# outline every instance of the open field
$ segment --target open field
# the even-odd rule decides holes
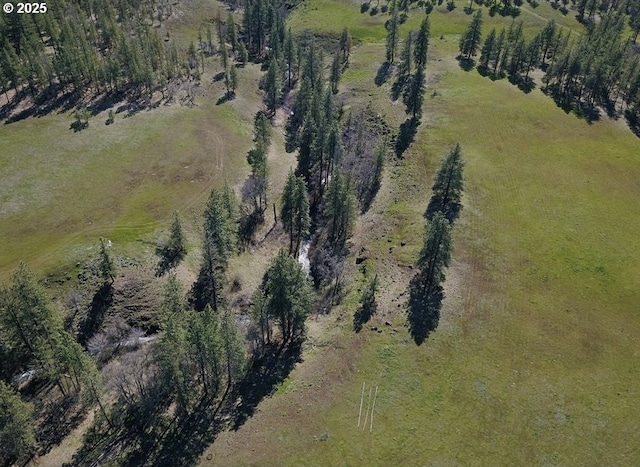
[[[155,241],[161,230],[167,230],[171,212],[178,209],[186,219],[188,231],[200,223],[201,209],[212,187],[219,185],[226,179],[232,185],[239,183],[246,170],[245,153],[250,148],[254,113],[260,108],[261,95],[256,86],[261,73],[258,66],[251,65],[239,70],[238,98],[222,105],[215,104],[224,93],[224,83],[211,81],[220,67],[216,57],[209,59],[194,107],[183,106],[177,102],[142,111],[129,117],[126,110],[118,111],[121,104],[114,105],[115,124],[105,125],[107,109],[92,117],[88,128],[77,133],[71,130],[72,112],[53,113],[44,117],[26,119],[0,127],[0,170],[3,176],[0,191],[0,280],[6,280],[21,260],[37,271],[43,271],[84,258],[88,251],[97,251],[98,237],[103,236],[112,239],[118,251],[125,251],[127,246],[142,239]]]
[[[538,90],[526,95],[505,81],[492,82],[473,71],[464,73],[453,58],[464,14],[432,14],[432,30],[444,32],[444,40],[433,40],[427,95],[424,122],[404,161],[388,168],[381,192],[370,212],[360,220],[353,251],[367,247],[367,267],[382,274],[381,316],[372,324],[383,330],[382,334],[365,329],[359,336],[350,332],[354,300],[311,327],[312,338],[302,365],[238,432],[222,434],[202,459],[201,465],[448,465],[635,465],[640,457],[640,443],[635,435],[640,418],[636,338],[640,328],[637,305],[640,301],[640,183],[640,142],[624,125],[604,119],[591,125],[561,110]],[[404,297],[400,296],[413,272],[407,268],[420,247],[422,215],[428,201],[430,181],[440,159],[455,141],[461,141],[466,159],[464,208],[455,228],[453,264],[449,270],[440,328],[420,347],[416,347],[402,326]],[[355,50],[342,91],[372,105],[396,127],[402,122],[402,110],[390,105],[385,89],[374,88],[373,77],[384,56],[383,37],[382,20],[374,33],[368,31],[371,16],[359,14],[358,3],[311,1],[291,18],[293,25],[337,32],[346,24],[362,42]],[[379,386],[373,433],[356,428],[362,383]],[[325,329],[335,330],[328,338]]]

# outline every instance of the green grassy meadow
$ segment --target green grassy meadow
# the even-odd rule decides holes
[[[537,89],[526,95],[506,81],[491,82],[474,71],[463,72],[455,60],[457,35],[469,19],[459,10],[431,15],[432,30],[446,37],[432,40],[423,122],[402,163],[387,168],[384,185],[370,212],[360,219],[353,250],[365,244],[371,257],[367,265],[383,276],[379,316],[374,322],[383,332],[364,331],[356,336],[350,327],[357,289],[346,304],[323,321],[321,327],[341,330],[331,338],[313,331],[303,364],[238,432],[221,434],[201,465],[274,465],[541,466],[633,466],[640,458],[638,391],[638,349],[640,286],[640,141],[621,123],[605,119],[591,124],[563,111]],[[466,161],[464,207],[455,228],[453,262],[448,272],[440,327],[419,348],[410,339],[404,323],[402,292],[414,272],[407,268],[419,249],[432,177],[442,157],[456,140],[462,143]],[[359,13],[358,3],[310,0],[290,18],[295,27],[338,32],[346,25],[361,42],[355,50],[341,90],[351,98],[372,104],[396,129],[403,120],[402,107],[388,101],[389,82],[377,89],[372,80],[384,56],[382,19]],[[365,408],[370,385],[379,387],[373,431],[356,427],[363,381],[366,385]],[[419,23],[416,13],[407,23]],[[383,324],[387,319],[398,332]]]
[[[189,224],[200,224],[201,209],[211,189],[227,180],[235,186],[246,169],[245,154],[250,147],[253,115],[261,103],[252,96],[258,93],[256,83],[260,73],[256,65],[240,70],[240,90],[245,96],[224,105],[216,105],[216,99],[224,94],[222,82],[210,84],[212,77],[205,75],[202,91],[206,96],[197,98],[195,107],[182,106],[178,103],[144,111],[126,118],[126,112],[116,113],[114,124],[106,126],[107,111],[92,117],[88,129],[75,133],[69,127],[73,119],[71,112],[26,119],[0,127],[0,168],[3,182],[0,191],[0,279],[6,279],[21,260],[37,271],[43,271],[85,258],[88,250],[97,251],[98,238],[102,236],[112,239],[119,251],[140,239],[155,240],[161,230],[166,230],[172,211],[179,210]]]

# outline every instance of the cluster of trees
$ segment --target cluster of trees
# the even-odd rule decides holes
[[[463,162],[460,144],[456,144],[449,154],[444,158],[435,178],[432,197],[425,215],[427,222],[424,244],[419,254],[417,264],[419,271],[411,280],[409,288],[409,301],[408,320],[412,336],[418,345],[437,327],[439,321],[441,301],[443,297],[442,283],[445,279],[445,268],[449,266],[452,246],[451,228],[460,210],[460,200],[463,188]]]
[[[261,286],[254,296],[254,304],[251,311],[252,318],[259,328],[256,337],[258,348],[263,348],[272,344],[273,336],[272,324],[274,320],[278,323],[281,339],[279,346],[283,347],[289,344],[294,344],[304,336],[304,324],[313,303],[313,292],[306,274],[298,261],[284,250],[280,250],[278,254],[265,274]]]
[[[615,108],[617,104],[628,111],[636,120],[640,114],[640,57],[633,51],[632,44],[624,38],[624,15],[621,9],[605,15],[598,23],[588,28],[588,31],[570,45],[562,46],[548,68],[543,81],[546,83],[546,89],[563,105],[575,103],[579,105],[585,104],[590,107],[600,105],[608,109]]]
[[[175,44],[171,43],[166,45],[150,22],[164,19],[171,10],[166,0],[142,0],[135,2],[119,0],[108,0],[97,2],[69,0],[48,4],[48,13],[27,15],[13,13],[0,16],[0,87],[5,92],[11,89],[19,90],[25,84],[33,96],[45,90],[51,90],[55,94],[59,89],[107,91],[121,91],[132,88],[139,92],[150,92],[159,87],[164,87],[168,81],[184,73],[190,67],[180,59]]]
[[[495,79],[507,76],[514,83],[521,82],[525,84],[529,83],[529,72],[538,67],[547,67],[547,61],[553,61],[558,53],[569,38],[569,33],[564,34],[553,20],[528,43],[524,39],[522,22],[512,23],[508,30],[502,29],[498,35],[495,28],[491,30],[482,47],[479,60],[479,70],[483,73],[490,75]]]
[[[629,16],[628,23],[634,34],[634,42],[636,41],[640,30],[640,1],[636,0],[571,0],[572,5],[577,11],[577,19],[582,22],[588,25],[597,22],[597,19],[602,18],[607,15],[617,11],[621,11],[625,13]],[[555,0],[555,4],[559,0]],[[569,0],[563,0],[563,4],[565,1]]]
[[[188,308],[183,293],[175,275],[171,274],[168,279],[161,308],[162,326],[163,332],[157,344],[155,357],[166,404],[176,402],[178,414],[185,415],[191,413],[204,401],[210,402],[216,399],[224,388],[223,399],[234,384],[243,377],[247,362],[246,345],[237,328],[233,312],[227,306],[217,312],[208,303],[201,313]]]
[[[420,120],[422,113],[422,107],[424,100],[424,96],[429,43],[430,27],[428,16],[423,19],[419,32],[415,35],[414,31],[410,31],[404,43],[403,49],[401,53],[401,61],[398,67],[396,81],[393,87],[393,97],[396,98],[401,95],[406,108],[406,112],[414,120]]]
[[[102,383],[95,364],[75,339],[64,328],[60,314],[47,297],[26,265],[21,264],[14,274],[11,287],[0,290],[0,346],[3,359],[0,388],[0,458],[3,463],[23,459],[35,450],[35,430],[32,418],[33,406],[20,400],[20,396],[4,383],[10,383],[13,376],[30,369],[37,380],[52,383],[57,387],[63,397],[78,398],[89,404],[97,402],[102,406],[99,399],[102,389]]]
[[[496,79],[508,76],[510,80],[526,89],[531,89],[530,72],[538,67],[544,71],[544,90],[552,95],[561,106],[568,108],[602,106],[609,111],[624,110],[631,122],[637,122],[640,115],[640,58],[634,50],[632,41],[625,37],[625,8],[619,8],[603,14],[601,20],[588,26],[586,32],[572,41],[569,30],[565,32],[552,20],[529,41],[524,38],[522,22],[512,23],[508,29],[497,32],[495,28],[490,31],[480,49],[481,12],[477,12],[460,42],[461,59],[470,60],[480,50],[478,66],[479,71]]]

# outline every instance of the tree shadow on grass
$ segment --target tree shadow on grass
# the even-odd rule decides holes
[[[401,157],[406,150],[410,146],[414,139],[420,122],[418,118],[408,118],[400,127],[399,133],[396,140],[395,147],[396,156]]]
[[[81,345],[85,346],[90,338],[99,330],[102,325],[107,312],[113,303],[113,288],[111,283],[104,283],[96,293],[93,298],[89,309],[87,315],[80,325],[78,339]]]
[[[225,92],[225,94],[219,98],[216,102],[216,105],[221,105],[234,99],[235,97],[235,92]]]
[[[86,407],[80,403],[76,394],[71,393],[65,396],[50,397],[44,398],[37,403],[37,411],[42,421],[37,427],[37,431],[36,435],[39,447],[39,454],[43,455],[50,451],[53,447],[60,444],[84,419],[87,413]],[[58,393],[57,388],[51,388],[48,394]]]
[[[376,74],[374,81],[377,86],[381,86],[383,84],[389,79],[391,75],[390,70],[391,72],[391,65],[389,62],[385,61],[379,68]]]
[[[375,313],[377,309],[377,304],[374,302],[372,307],[366,307],[361,305],[358,309],[354,314],[353,321],[353,328],[356,333],[360,332],[365,324],[370,320]]]
[[[401,96],[406,83],[406,80],[402,79],[397,79],[393,84],[391,88],[391,96],[393,101],[397,101]]]
[[[254,413],[256,408],[261,401],[276,390],[277,385],[286,379],[297,363],[301,362],[301,342],[293,342],[284,348],[276,344],[266,345],[260,356],[254,360],[245,378],[238,386],[237,395],[240,401],[235,408],[235,416],[232,426],[232,430],[238,430]]]
[[[410,291],[408,315],[407,320],[411,336],[417,345],[421,345],[426,339],[438,326],[443,295],[443,291],[442,287],[438,285],[435,289],[426,296],[422,293],[422,286],[419,280],[419,275],[415,275],[410,284]]]
[[[464,57],[460,56],[457,57],[459,65],[461,69],[468,72],[469,71],[473,69],[475,65],[475,61],[474,60],[470,58],[468,59]]]
[[[640,137],[640,117],[637,111],[636,114],[630,110],[625,111],[625,117],[629,126],[631,130],[636,136]]]

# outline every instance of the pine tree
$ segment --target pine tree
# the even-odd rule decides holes
[[[266,96],[265,101],[266,99],[267,110],[273,115],[275,114],[280,98],[280,85],[278,73],[278,65],[276,60],[271,60],[269,66],[266,77],[265,88]]]
[[[240,41],[238,47],[238,59],[242,66],[246,65],[248,61],[248,52],[246,47],[243,41]]]
[[[12,465],[24,462],[34,452],[36,447],[35,428],[33,421],[33,413],[34,409],[33,404],[22,401],[19,394],[14,391],[2,381],[0,381],[0,465]]]
[[[186,246],[184,234],[178,212],[174,212],[172,218],[172,223],[170,229],[169,237],[165,244],[160,246],[157,251],[161,258],[159,266],[159,272],[163,272],[170,268],[175,267],[183,259],[186,254]]]
[[[227,379],[227,384],[225,394],[226,395],[234,383],[240,380],[244,373],[246,366],[246,352],[243,340],[239,332],[231,309],[226,308],[223,314],[220,326],[221,342],[221,348],[223,356]]]
[[[425,68],[427,63],[428,55],[429,42],[430,28],[429,18],[428,16],[423,19],[415,44],[414,51],[414,56],[416,68]]]
[[[234,95],[238,85],[238,79],[236,67],[232,65],[230,70],[229,77],[229,88],[231,92],[232,95]]]
[[[461,37],[459,46],[460,54],[466,61],[470,60],[472,56],[475,56],[481,40],[482,10],[478,10],[474,15],[473,18],[464,34]]]
[[[427,227],[424,244],[419,255],[417,263],[419,271],[410,282],[409,291],[409,301],[408,320],[411,332],[417,344],[421,344],[428,333],[437,327],[440,314],[440,306],[442,295],[442,288],[440,284],[445,280],[444,270],[449,264],[451,256],[451,226],[442,213],[437,212]]]
[[[443,160],[436,174],[432,189],[433,195],[425,216],[431,220],[436,212],[440,212],[451,222],[456,218],[460,209],[461,196],[463,189],[463,170],[464,164],[460,144],[456,143],[454,147],[450,152]]]
[[[500,62],[502,55],[506,39],[506,33],[504,28],[503,28],[495,42],[495,44],[491,51],[491,53],[489,56],[489,61],[491,62],[492,72],[495,77],[500,67]]]
[[[330,243],[337,249],[341,249],[350,235],[352,230],[355,219],[355,210],[356,204],[350,179],[342,174],[341,170],[335,170],[332,178],[327,189],[325,200],[324,214],[328,220],[328,235]]]
[[[413,31],[409,31],[402,50],[401,53],[401,61],[398,67],[397,76],[396,87],[400,93],[405,84],[408,82],[412,72],[412,61],[413,35]]]
[[[299,246],[302,237],[307,234],[310,226],[309,205],[307,195],[306,186],[302,177],[296,177],[292,171],[290,171],[286,181],[282,196],[281,215],[281,220],[286,231],[288,230],[290,239],[289,250],[289,254],[297,253]],[[294,249],[294,238],[297,240]]]
[[[425,72],[423,67],[418,67],[414,75],[405,88],[405,91],[403,95],[403,101],[406,107],[406,112],[411,115],[414,120],[421,118],[422,112],[422,106],[424,101],[425,81]]]
[[[297,48],[292,35],[290,27],[286,33],[285,37],[284,48],[283,53],[286,73],[287,83],[287,88],[290,89],[292,88],[292,80],[294,76],[294,71],[296,67],[297,53]]]
[[[216,313],[224,301],[222,295],[222,287],[229,257],[236,250],[235,235],[237,228],[237,219],[233,219],[224,196],[214,189],[211,193],[204,214],[204,234],[202,252],[202,262],[198,278],[192,290],[192,300],[196,309],[201,310],[208,304]]]
[[[386,45],[386,59],[387,63],[392,64],[394,61],[397,47],[399,40],[399,23],[398,10],[396,7],[396,0],[392,0],[391,8],[391,16],[386,25],[387,32]]]
[[[494,54],[494,50],[496,43],[496,33],[495,28],[492,28],[483,45],[480,56],[479,63],[480,67],[484,69],[488,69],[488,65],[491,58]]]
[[[235,54],[238,46],[236,28],[232,12],[229,11],[227,19],[227,40],[231,45],[233,54]]]
[[[312,301],[312,291],[311,286],[300,264],[283,250],[281,250],[273,261],[263,280],[263,294],[266,300],[265,306],[267,314],[279,322],[282,338],[282,344],[285,345],[301,337],[304,332],[304,323],[311,307]]]
[[[208,303],[203,312],[190,314],[187,326],[188,360],[191,364],[195,380],[202,391],[205,401],[212,401],[219,393],[224,372],[223,350],[221,341],[220,324],[218,315]]]
[[[338,90],[338,86],[341,76],[341,68],[340,57],[337,51],[334,55],[331,68],[331,74],[330,79],[331,89],[333,94],[337,94]]]
[[[348,66],[349,62],[350,53],[352,46],[352,39],[350,34],[347,28],[345,27],[342,32],[339,43],[341,55],[342,62],[344,66]]]

